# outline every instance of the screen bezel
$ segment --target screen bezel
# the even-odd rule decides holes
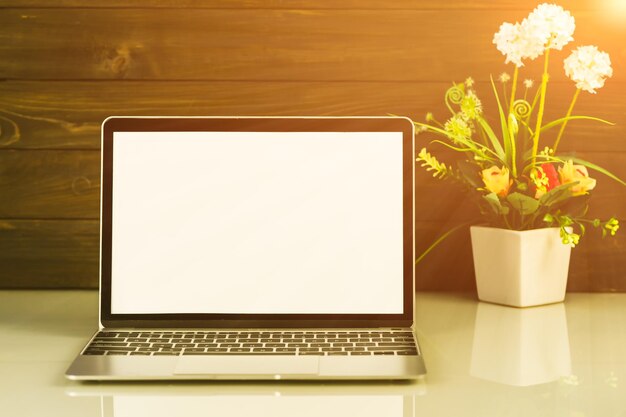
[[[413,242],[413,174],[414,168],[413,147],[414,127],[410,119],[402,117],[110,117],[102,123],[102,139],[101,229],[100,284],[100,322],[103,327],[188,328],[291,328],[392,327],[410,327],[413,322],[414,255]],[[403,196],[403,314],[191,314],[111,314],[112,201],[113,195],[113,132],[160,132],[164,131],[179,132],[192,131],[275,132],[402,132]]]

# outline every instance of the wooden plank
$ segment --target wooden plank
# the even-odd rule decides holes
[[[99,226],[98,221],[78,221],[56,220],[52,221],[34,220],[0,220],[0,287],[5,288],[94,288],[98,287]]]
[[[92,81],[72,82],[0,81],[0,149],[98,149],[100,145],[100,123],[109,115],[384,115],[390,113],[409,116],[422,121],[426,112],[431,111],[443,122],[449,114],[443,103],[443,95],[451,82],[408,83],[398,82],[176,82]],[[579,151],[626,151],[626,116],[623,92],[626,84],[608,83],[606,87],[596,95],[581,93],[574,113],[597,116],[616,122],[616,127],[586,121],[574,121],[570,123],[562,144],[563,149],[575,149]],[[570,83],[551,83],[548,90],[546,122],[564,115],[574,90]],[[496,109],[489,83],[478,83],[476,89],[483,101],[485,113],[493,119]],[[553,142],[556,131],[544,134],[543,146]],[[419,136],[418,143],[422,140],[429,138]]]
[[[0,288],[98,288],[98,221],[36,220],[0,220]],[[623,233],[612,239],[602,240],[591,234],[572,253],[568,291],[626,291],[626,283],[623,279],[626,240]],[[468,231],[462,231],[450,238],[432,252],[416,269],[417,290],[471,290],[475,288]],[[435,237],[447,228],[448,223],[421,222],[417,226],[417,236]]]
[[[520,20],[528,13],[494,9],[484,10],[355,10],[198,9],[4,9],[0,17],[0,43],[3,47],[3,58],[0,62],[0,79],[84,79],[257,80],[446,81],[472,75],[477,79],[487,80],[489,72],[498,73],[505,69],[503,57],[492,44],[493,35],[503,21]],[[626,66],[626,52],[620,43],[626,36],[626,27],[605,11],[577,13],[576,44],[595,44],[610,52],[615,69]],[[571,49],[552,53],[552,80],[564,80],[561,61]],[[540,74],[543,63],[538,60],[525,67],[535,74]],[[614,80],[626,80],[624,71],[615,71]]]
[[[47,0],[1,0],[0,7],[9,7],[22,8],[27,7],[66,8],[70,7],[91,8],[195,8],[221,9],[226,8],[238,9],[242,8],[255,9],[348,9],[352,10],[367,9],[441,10],[456,10],[460,9],[471,10],[492,10],[496,8],[500,10],[513,10],[530,11],[538,4],[535,0],[499,0],[495,5],[493,1],[478,1],[454,0],[443,2],[433,2],[429,0],[396,0],[391,4],[377,0],[140,0],[115,0],[101,1],[79,0],[56,0],[52,6]],[[596,10],[602,7],[607,8],[607,6],[592,0],[562,0],[558,3],[568,10]]]
[[[100,157],[98,151],[0,151],[0,219],[97,219],[99,215]],[[458,204],[465,195],[448,183],[433,179],[426,171],[418,167],[416,174],[416,183],[417,219],[422,220],[435,220],[440,221],[454,218],[459,212],[468,211]],[[599,181],[594,193],[592,214],[605,218],[617,216],[626,220],[626,196],[623,186],[597,173],[590,174]],[[626,168],[623,163],[626,153],[588,153],[583,156],[626,179]],[[445,161],[451,161],[452,154],[444,152],[440,157]]]
[[[0,218],[88,218],[97,219],[99,210],[100,156],[98,151],[0,151],[0,158]]]

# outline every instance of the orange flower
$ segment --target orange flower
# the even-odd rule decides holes
[[[491,191],[501,197],[506,197],[506,196],[513,181],[509,179],[509,171],[505,166],[501,169],[494,165],[487,169],[481,171],[481,176],[487,190]]]
[[[580,196],[588,193],[588,191],[594,189],[596,184],[596,179],[590,178],[586,167],[582,165],[574,165],[572,159],[563,164],[558,170],[562,185],[565,184],[574,182],[578,182],[578,184],[571,186],[572,196]]]

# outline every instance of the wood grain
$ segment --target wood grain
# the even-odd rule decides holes
[[[519,20],[528,13],[497,10],[401,10],[349,10],[209,9],[69,9],[5,9],[0,16],[0,43],[3,47],[3,58],[0,62],[0,79],[125,79],[184,80],[269,80],[446,81],[471,76],[486,81],[490,72],[498,73],[506,69],[503,57],[492,44],[493,35],[504,20]],[[577,16],[576,44],[596,44],[608,51],[616,68],[626,67],[626,52],[620,40],[626,38],[626,27],[620,21],[613,23],[608,12],[579,12]],[[564,80],[561,61],[569,52],[564,50],[552,53],[552,80]],[[538,60],[526,66],[524,74],[540,74],[543,63]],[[626,80],[624,71],[615,71],[614,80]]]
[[[80,220],[0,220],[0,288],[98,288],[98,221]],[[572,252],[568,291],[626,291],[619,260],[624,258],[626,243],[623,235],[610,239],[603,240],[591,234]],[[416,290],[473,290],[475,286],[468,230],[462,230],[445,241],[416,267]],[[425,240],[438,236],[450,223],[419,222],[416,226],[417,236],[423,236]]]
[[[66,218],[86,218],[97,219],[99,211],[100,155],[98,151],[0,151],[0,218],[18,219],[47,218],[59,219]]]
[[[47,151],[0,151],[0,194],[3,198],[0,202],[0,219],[35,219],[39,218],[54,219],[99,219],[100,154],[96,151]],[[418,167],[416,174],[416,189],[417,219],[423,221],[444,221],[454,217],[456,212],[462,208],[457,202],[465,197],[461,192],[449,184],[433,179],[429,173]],[[626,219],[626,198],[623,186],[597,173],[591,175],[599,180],[597,188],[593,193],[592,210],[591,214],[606,218],[613,216]],[[612,153],[588,153],[583,156],[592,161],[601,161],[603,167],[626,179],[626,168],[623,163],[624,155]],[[455,155],[448,152],[436,153],[440,159],[449,163]]]
[[[448,115],[441,99],[449,83],[473,76],[487,115],[495,115],[488,75],[511,70],[491,41],[501,22],[521,20],[538,2],[529,0],[469,1],[398,0],[392,3],[375,0],[109,0],[62,0],[52,3],[41,0],[0,0],[0,263],[0,287],[24,288],[97,287],[98,266],[98,214],[100,122],[109,115],[377,115],[392,113],[420,119],[430,110],[443,122]],[[551,55],[547,121],[564,114],[574,89],[562,72],[562,60],[575,45],[593,44],[610,53],[615,73],[598,95],[581,94],[575,113],[603,117],[617,123],[613,127],[584,122],[571,122],[562,146],[626,178],[626,105],[626,57],[624,16],[612,1],[564,0],[559,3],[573,12],[577,23],[574,43]],[[602,240],[591,232],[573,253],[568,287],[569,291],[626,291],[624,275],[626,237]],[[418,169],[416,243],[418,252],[473,211],[466,198]],[[470,245],[467,230],[449,238],[416,267],[418,290],[472,290],[474,286]],[[594,174],[599,180],[591,215],[626,219],[624,187]],[[427,143],[434,137],[420,134],[416,148],[426,145],[445,161],[454,155]],[[540,79],[542,60],[525,65],[520,78]],[[552,143],[556,131],[544,134],[544,145]]]
[[[98,221],[56,220],[0,220],[0,288],[96,288],[98,284],[98,238],[99,230]]]
[[[623,260],[626,256],[626,238],[623,232],[614,237],[603,239],[597,231],[591,229],[579,245],[572,250],[569,272],[567,291],[582,292],[626,292],[626,285],[623,272]],[[433,291],[474,291],[476,287],[474,275],[469,229],[465,228],[453,235],[436,248],[416,266],[416,287],[418,291]],[[435,225],[429,223],[423,228],[418,226],[418,249],[427,242],[431,242],[454,225],[453,220]]]
[[[100,145],[100,127],[102,120],[111,115],[385,115],[389,113],[408,116],[421,121],[429,110],[443,123],[449,114],[443,103],[444,94],[451,82],[264,82],[193,82],[89,81],[75,82],[7,81],[0,83],[0,148],[13,149],[98,149]],[[623,94],[626,84],[610,83],[596,95],[581,93],[574,113],[600,117],[616,122],[616,127],[587,121],[574,121],[569,124],[562,145],[563,149],[576,149],[580,151],[626,151],[626,113]],[[574,90],[571,83],[550,83],[547,96],[548,110],[544,119],[548,121],[564,115]],[[490,84],[482,82],[476,85],[477,92],[484,102],[484,110],[494,122],[495,104]],[[544,135],[545,145],[553,142],[556,130]]]
[[[496,4],[492,1],[483,1],[452,0],[444,2],[435,2],[428,0],[396,0],[391,4],[378,0],[140,0],[114,0],[102,1],[80,0],[57,0],[51,5],[49,1],[41,0],[1,0],[0,7],[15,7],[19,8],[28,7],[65,8],[71,7],[90,8],[181,8],[234,9],[244,8],[249,9],[347,9],[351,10],[366,9],[440,10],[476,9],[483,10],[515,10],[530,11],[538,4],[533,0],[498,0]],[[569,10],[598,10],[608,6],[593,0],[562,0],[558,3]]]

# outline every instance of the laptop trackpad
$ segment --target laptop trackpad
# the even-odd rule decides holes
[[[319,362],[319,358],[314,356],[275,356],[263,355],[251,356],[238,355],[234,356],[182,356],[177,363],[174,374],[229,374],[258,375],[262,374],[275,375],[285,374],[294,375],[303,375],[318,374]]]

